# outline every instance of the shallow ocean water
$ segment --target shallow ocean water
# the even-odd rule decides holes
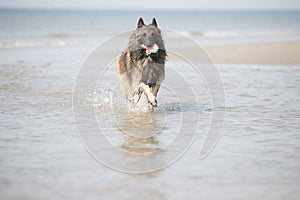
[[[171,158],[164,150],[176,136],[176,131],[180,117],[184,113],[187,118],[184,124],[189,129],[189,123],[196,112],[201,123],[191,146],[183,156],[169,167],[159,171],[140,175],[128,174],[113,170],[101,164],[86,151],[78,137],[73,116],[72,99],[73,88],[83,59],[87,56],[90,49],[85,47],[75,49],[71,47],[46,48],[19,48],[1,49],[1,71],[0,75],[1,121],[0,155],[1,177],[0,190],[3,199],[63,199],[67,198],[78,199],[97,199],[101,198],[110,199],[155,199],[182,199],[186,198],[193,199],[205,198],[222,199],[252,199],[257,198],[280,199],[296,199],[299,195],[300,146],[299,125],[300,111],[299,102],[300,66],[223,65],[216,65],[223,80],[226,94],[226,115],[221,139],[210,155],[204,159],[198,160],[200,147],[211,116],[216,109],[211,106],[204,86],[198,91],[202,96],[200,106],[186,102],[178,102],[168,89],[168,81],[175,81],[170,76],[159,96],[159,109],[150,115],[137,111],[130,114],[119,100],[120,106],[113,110],[118,120],[118,127],[111,116],[111,100],[104,100],[100,86],[97,94],[87,95],[82,107],[93,108],[96,119],[104,124],[105,133],[113,148],[142,154],[156,151],[161,157],[147,156],[147,164],[156,164]],[[132,140],[130,136],[122,134],[122,130],[128,130],[133,123],[137,124],[136,129],[163,131],[161,133],[141,141]],[[116,162],[113,156],[110,161],[124,167],[145,167],[144,163],[137,162],[131,166]],[[104,148],[98,145],[102,153],[110,158],[112,148]],[[82,112],[82,123],[89,119]],[[86,127],[86,130],[94,131],[96,127]],[[102,88],[109,97],[110,91]],[[185,142],[190,142],[191,133]],[[126,157],[121,150],[119,156]],[[113,92],[113,96],[119,93]]]

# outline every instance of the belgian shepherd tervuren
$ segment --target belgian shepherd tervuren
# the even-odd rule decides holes
[[[155,18],[153,18],[152,23],[148,25],[145,25],[143,20],[141,17],[138,22],[137,27],[130,37],[128,47],[117,57],[116,61],[117,71],[120,78],[121,88],[131,104],[133,105],[138,102],[143,93],[147,96],[148,102],[147,110],[152,111],[157,105],[156,97],[161,84],[165,77],[165,68],[166,52],[160,29],[159,29]]]

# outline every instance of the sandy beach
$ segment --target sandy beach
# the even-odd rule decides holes
[[[274,65],[300,65],[300,41],[295,42],[277,42],[267,43],[245,44],[229,45],[211,46],[205,47],[209,55],[215,63],[220,64],[251,64]]]

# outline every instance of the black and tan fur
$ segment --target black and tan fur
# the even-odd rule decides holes
[[[148,100],[148,105],[147,109],[151,111],[153,107],[157,107],[157,102],[156,97],[159,90],[160,86],[163,81],[165,77],[165,61],[167,56],[160,30],[157,25],[155,18],[153,18],[152,23],[148,25],[145,25],[143,20],[144,19],[140,18],[137,25],[136,29],[131,36],[128,47],[118,56],[116,60],[117,70],[120,80],[122,89],[125,95],[132,104],[137,103],[143,93],[147,96]],[[142,47],[149,47],[154,45],[155,43],[158,47],[158,51],[156,53],[146,54],[146,49]]]

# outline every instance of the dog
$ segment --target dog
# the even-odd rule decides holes
[[[122,90],[131,105],[135,105],[140,99],[143,93],[147,96],[148,102],[147,111],[152,111],[153,107],[157,107],[157,99],[156,101],[157,94],[162,83],[165,78],[165,63],[167,55],[162,37],[161,30],[159,29],[155,18],[153,18],[151,24],[146,25],[141,17],[138,21],[137,26],[130,37],[128,47],[120,53],[116,60],[117,73],[118,73]]]

